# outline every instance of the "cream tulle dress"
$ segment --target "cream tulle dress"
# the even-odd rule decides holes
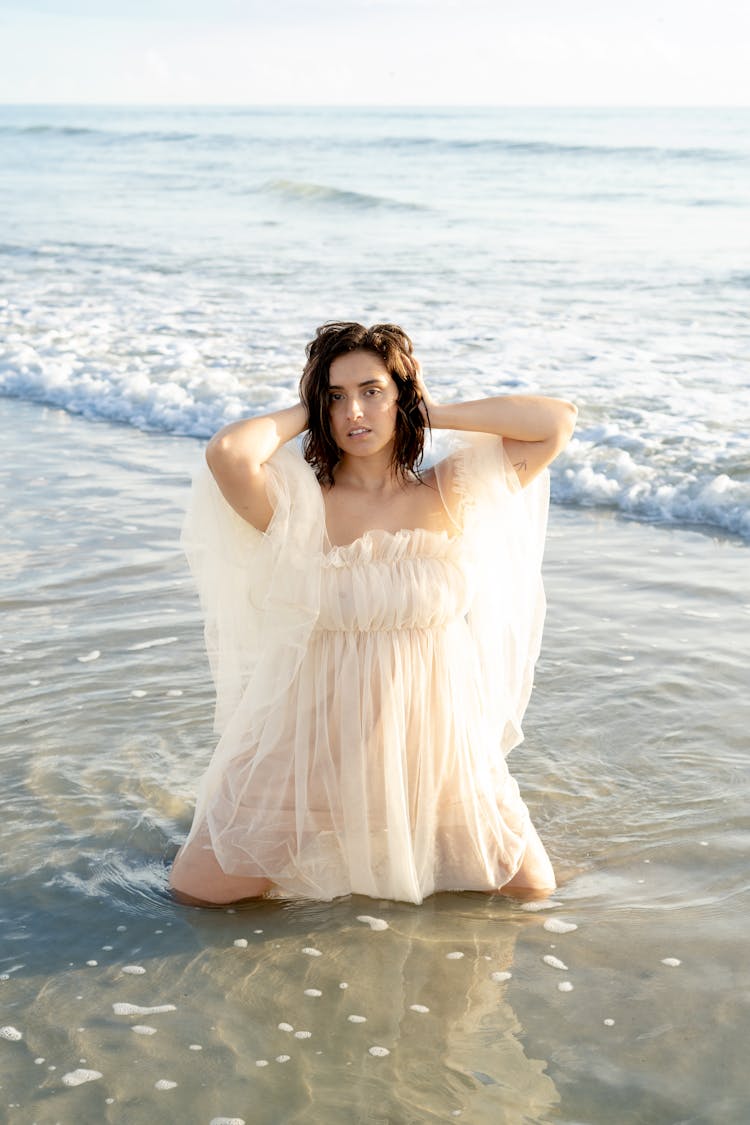
[[[209,657],[216,686],[216,728],[221,738],[201,782],[189,842],[211,846],[223,870],[231,875],[270,878],[277,894],[327,900],[350,893],[416,902],[439,890],[499,888],[514,875],[524,855],[530,819],[504,757],[522,738],[520,723],[529,696],[544,614],[541,563],[548,505],[547,472],[522,491],[498,437],[464,433],[435,468],[450,531],[371,531],[347,546],[331,546],[326,534],[323,495],[313,472],[293,443],[282,448],[268,463],[274,517],[265,533],[258,532],[230,509],[207,470],[197,473],[182,539],[201,595]]]

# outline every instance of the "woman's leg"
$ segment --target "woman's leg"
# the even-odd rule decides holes
[[[205,843],[205,837],[201,833],[187,845],[180,849],[173,864],[169,878],[170,888],[178,901],[191,905],[219,906],[262,896],[273,886],[272,881],[261,877],[256,878],[229,875],[222,870],[210,845]]]
[[[530,824],[527,833],[527,845],[521,865],[513,877],[500,888],[501,893],[524,898],[536,897],[540,898],[552,893],[557,887],[551,863],[544,847],[534,827]]]

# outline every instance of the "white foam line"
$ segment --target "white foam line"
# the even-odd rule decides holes
[[[129,646],[128,651],[138,651],[145,650],[150,648],[169,644],[177,642],[178,637],[174,636],[159,638],[150,641],[142,642]]]
[[[83,663],[94,661],[101,656],[101,652],[98,650],[92,650],[91,652],[85,655],[77,657],[77,661]]]

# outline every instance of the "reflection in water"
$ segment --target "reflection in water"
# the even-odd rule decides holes
[[[3,985],[9,1019],[24,1037],[3,1055],[3,1094],[40,1124],[65,1119],[82,1123],[126,1120],[131,1125],[169,1118],[205,1122],[223,1114],[260,1125],[284,1122],[419,1122],[464,1119],[473,1123],[543,1121],[560,1099],[542,1061],[526,1057],[520,1024],[509,1001],[514,946],[523,927],[535,921],[504,902],[471,895],[442,895],[418,907],[355,898],[325,905],[261,902],[233,912],[184,909],[154,895],[152,886],[116,908],[119,878],[108,885],[95,873],[99,910],[82,891],[85,879],[60,881],[45,892],[47,907],[56,903],[65,943],[27,941],[28,964]],[[63,1084],[63,1076],[79,1069],[95,1070],[102,1076],[73,1089]],[[38,919],[47,934],[53,922],[48,913]]]

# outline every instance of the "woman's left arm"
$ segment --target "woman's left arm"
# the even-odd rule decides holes
[[[420,371],[417,378],[425,410],[432,428],[472,431],[494,434],[503,437],[505,450],[515,469],[522,487],[527,484],[546,468],[567,445],[575,429],[577,410],[575,405],[565,400],[533,395],[506,395],[459,403],[437,404],[427,390]]]

